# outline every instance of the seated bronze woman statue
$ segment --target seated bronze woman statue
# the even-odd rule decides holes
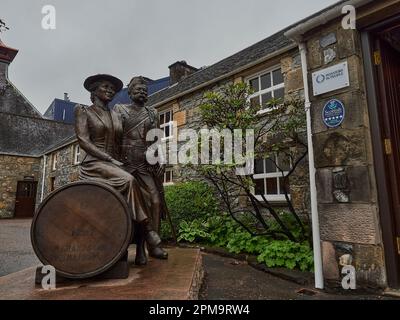
[[[86,152],[86,156],[81,164],[79,175],[80,180],[90,180],[104,183],[113,187],[124,195],[131,210],[133,221],[140,224],[147,225],[149,221],[147,205],[144,200],[140,189],[137,182],[133,176],[121,168],[122,163],[117,160],[119,157],[119,152],[118,148],[122,134],[122,127],[120,115],[108,108],[108,105],[114,97],[116,93],[122,89],[123,85],[122,81],[110,75],[95,75],[86,79],[84,86],[91,94],[92,105],[88,107],[77,105],[75,109],[75,131],[81,148]],[[147,243],[155,245],[159,245],[160,241],[158,234],[154,232],[149,231],[146,237]],[[146,254],[138,251],[136,255],[141,255]]]

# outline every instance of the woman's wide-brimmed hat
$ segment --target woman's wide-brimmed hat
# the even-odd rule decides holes
[[[97,82],[104,81],[108,81],[114,84],[116,92],[119,92],[123,87],[123,82],[119,79],[113,76],[106,74],[98,74],[89,77],[85,80],[84,85],[85,89],[87,89],[90,93],[92,85],[92,84]]]

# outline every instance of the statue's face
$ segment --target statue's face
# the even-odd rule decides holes
[[[148,92],[148,90],[147,85],[143,84],[135,84],[129,88],[129,94],[132,100],[135,102],[143,103],[147,102]]]
[[[95,94],[100,100],[108,103],[109,102],[113,99],[116,93],[115,87],[111,82],[107,81],[102,81],[97,88],[95,92]]]

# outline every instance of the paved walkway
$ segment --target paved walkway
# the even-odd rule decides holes
[[[316,299],[356,299],[360,300],[369,299],[375,299],[379,300],[388,298],[374,295],[347,295],[334,295],[316,291],[315,295],[302,294],[297,292],[304,287],[257,270],[245,263],[232,259],[210,254],[204,254],[203,258],[206,275],[204,284],[201,293],[201,299],[222,300],[239,300],[243,299],[258,300],[276,299],[280,300],[295,299],[301,299],[305,300]],[[32,249],[30,239],[30,230],[31,220],[0,220],[0,277],[12,273],[40,264]],[[313,290],[312,286],[307,288]]]
[[[0,277],[12,273],[22,270],[26,268],[40,264],[33,251],[30,238],[30,228],[32,220],[0,220]]]
[[[203,254],[203,262],[206,273],[204,282],[200,295],[200,299],[221,300],[384,300],[391,298],[374,295],[356,295],[343,290],[343,294],[329,294],[316,290],[312,286],[304,287],[299,285],[279,278],[255,269],[244,262],[238,261],[230,258],[226,258],[211,254]],[[302,289],[307,289],[305,293],[298,293]],[[314,293],[316,295],[308,295]]]

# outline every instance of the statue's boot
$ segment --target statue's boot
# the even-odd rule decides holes
[[[137,231],[135,234],[136,242],[136,251],[135,264],[140,266],[141,265],[146,265],[147,263],[147,257],[145,247],[145,242],[144,231],[142,226],[138,226]]]
[[[159,259],[164,259],[162,260],[168,259],[168,253],[160,247],[162,241],[160,237],[157,232],[153,230],[150,223],[145,226],[145,239],[147,243],[148,247],[149,255],[154,258]]]
[[[168,254],[165,250],[160,247],[150,247],[149,245],[149,255],[154,258],[164,260],[168,259]]]

